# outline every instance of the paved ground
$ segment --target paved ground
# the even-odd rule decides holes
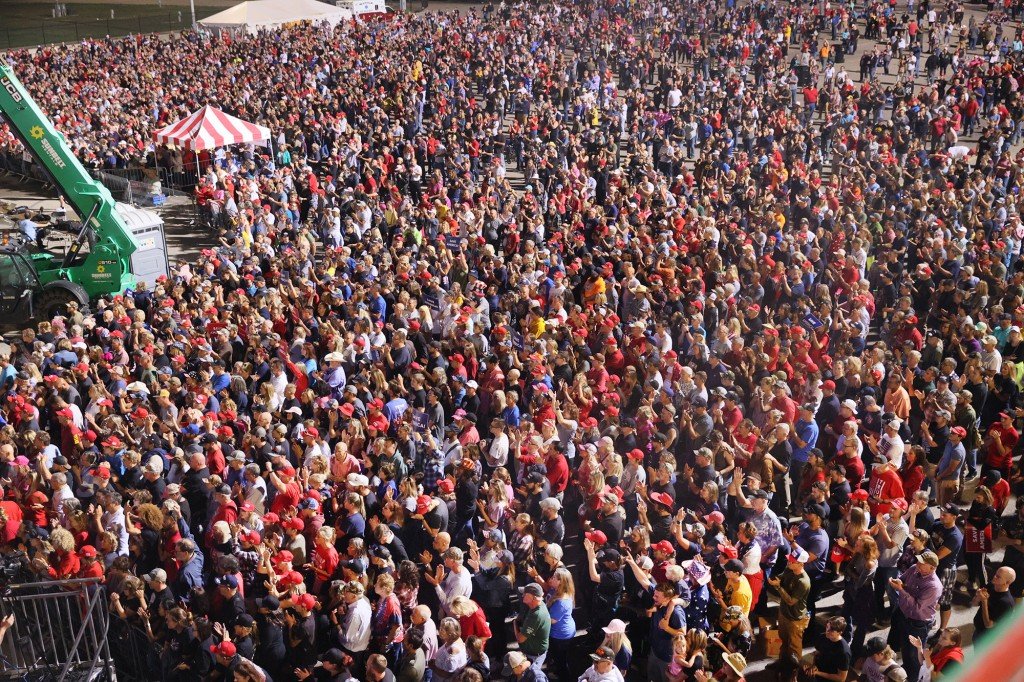
[[[208,248],[215,243],[214,237],[209,231],[197,226],[194,222],[191,201],[185,198],[176,198],[170,200],[166,206],[154,209],[164,219],[169,260],[193,257],[203,248]],[[35,182],[22,182],[16,178],[0,176],[0,206],[4,203],[15,206],[24,206],[43,212],[51,212],[59,207],[56,193]],[[0,231],[11,229],[11,223],[6,216],[0,214]]]

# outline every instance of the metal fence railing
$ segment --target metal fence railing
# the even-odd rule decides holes
[[[110,619],[108,638],[110,650],[118,677],[119,682],[151,682],[164,680],[164,676],[160,658],[160,648],[155,647],[141,628],[116,617]]]
[[[6,26],[0,26],[0,50],[49,44],[77,42],[88,38],[119,37],[131,34],[181,31],[191,27],[191,16],[189,9],[185,8],[132,16],[119,16],[115,13],[113,18],[93,18],[69,16],[32,20],[8,21]],[[215,10],[197,11],[197,19],[203,18]],[[118,7],[118,12],[130,11],[130,6]]]
[[[44,672],[46,678],[58,682],[101,679],[116,680],[116,674],[108,643],[108,616],[105,587],[96,579],[77,579],[62,581],[47,581],[7,585],[0,596],[0,618],[14,614],[14,623],[0,647],[4,675],[34,676]]]

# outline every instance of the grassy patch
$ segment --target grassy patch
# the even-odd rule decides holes
[[[52,13],[55,4],[46,2],[0,2],[0,12],[4,20],[0,24],[0,49],[34,46],[62,42],[72,42],[89,38],[181,30],[191,25],[191,15],[188,7],[166,5],[162,7],[155,2],[147,4],[66,3],[67,16],[54,17]],[[216,13],[220,8],[196,6],[197,20]]]

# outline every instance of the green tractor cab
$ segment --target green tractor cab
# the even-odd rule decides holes
[[[168,272],[163,222],[155,213],[116,202],[106,187],[92,178],[7,64],[0,60],[0,114],[10,125],[11,130],[42,167],[79,217],[80,223],[56,220],[48,231],[68,233],[72,239],[62,255],[52,254],[40,244],[30,244],[19,235],[10,235],[0,250],[0,289],[3,293],[0,323],[15,324],[36,317],[44,319],[64,313],[69,302],[76,301],[84,307],[92,298],[119,293],[131,288],[140,280],[152,282]]]

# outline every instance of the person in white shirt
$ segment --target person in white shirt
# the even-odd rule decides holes
[[[365,597],[365,591],[363,585],[356,581],[349,581],[342,589],[344,605],[331,615],[332,622],[338,627],[338,642],[345,651],[351,654],[357,654],[367,651],[370,642],[372,619],[372,609],[370,603]]]
[[[579,682],[624,682],[624,678],[620,670],[614,664],[615,653],[607,647],[602,646],[594,653],[589,655],[593,663],[579,678]]]
[[[52,513],[62,527],[67,527],[67,514],[65,506],[65,502],[75,497],[71,489],[67,484],[67,477],[65,473],[61,472],[53,473],[50,479],[50,484],[53,489],[53,493],[50,500],[51,508]]]
[[[463,551],[456,547],[450,547],[443,555],[443,567],[438,567],[433,576],[428,572],[425,576],[426,581],[434,587],[441,604],[444,615],[453,615],[448,612],[448,607],[456,597],[461,596],[470,597],[472,590],[472,577],[470,573],[463,565]]]
[[[423,630],[423,640],[422,647],[424,651],[426,663],[428,664],[433,661],[438,649],[438,637],[436,624],[434,623],[430,609],[424,605],[418,605],[413,609],[410,618],[413,627]]]
[[[269,381],[273,390],[269,403],[267,407],[272,413],[278,411],[285,398],[285,389],[288,384],[288,379],[283,365],[280,361],[275,359],[271,363],[271,376]]]
[[[503,419],[499,418],[494,418],[490,425],[490,429],[493,439],[486,453],[486,460],[489,467],[493,468],[504,467],[507,463],[510,445],[509,437],[505,432],[506,425]]]
[[[869,436],[868,444],[869,448],[876,456],[876,461],[889,461],[896,469],[901,468],[905,445],[899,434],[899,430],[902,425],[902,420],[894,418],[884,425],[883,432],[880,437]]]
[[[108,491],[102,505],[95,510],[97,526],[99,531],[108,531],[113,533],[118,537],[117,556],[127,556],[129,549],[129,538],[127,530],[125,514],[122,497],[120,493],[113,491]]]
[[[253,505],[256,512],[261,515],[264,513],[265,505],[265,501],[267,497],[267,488],[265,480],[262,478],[260,469],[258,464],[251,463],[246,465],[244,475],[243,473],[244,482],[243,487],[245,491],[245,501]]]

